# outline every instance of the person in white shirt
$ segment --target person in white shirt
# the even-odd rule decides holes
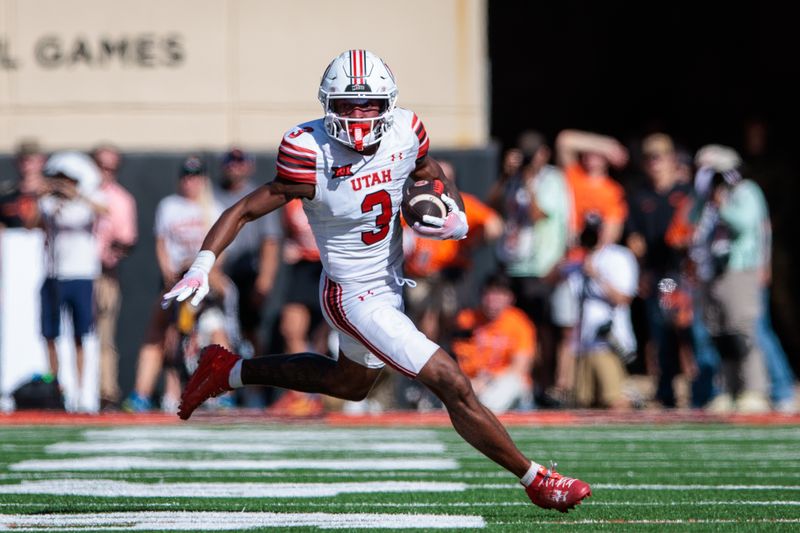
[[[190,156],[185,159],[179,172],[178,192],[162,199],[157,206],[155,218],[156,253],[163,288],[171,287],[188,268],[200,248],[204,235],[223,210],[213,198],[206,166],[198,156]],[[140,350],[134,389],[122,404],[122,409],[133,413],[152,409],[152,396],[160,373],[166,361],[168,370],[165,374],[164,394],[162,409],[172,410],[176,406],[181,388],[179,376],[174,370],[178,362],[171,359],[165,360],[165,342],[168,330],[174,320],[173,311],[161,308],[160,301],[155,303],[145,340]],[[214,279],[222,275],[218,268],[214,272]]]
[[[31,222],[45,230],[45,266],[46,278],[41,289],[41,309],[42,333],[46,340],[50,370],[54,377],[58,378],[59,362],[56,340],[60,334],[61,310],[68,309],[72,320],[75,348],[75,359],[78,393],[66,399],[68,410],[77,410],[84,376],[84,362],[83,339],[93,328],[93,284],[101,269],[99,253],[93,229],[97,217],[107,211],[104,195],[99,190],[101,178],[95,163],[87,154],[71,151],[53,153],[44,166],[45,179],[42,195],[38,203],[38,217]]]
[[[566,268],[567,272],[566,281],[558,288],[554,301],[554,315],[559,325],[572,328],[571,351],[575,360],[573,388],[577,405],[581,407],[630,408],[630,401],[622,392],[627,373],[625,364],[634,361],[637,347],[632,327],[629,306],[637,291],[639,271],[635,256],[628,248],[614,244],[603,244],[599,241],[602,230],[602,219],[595,213],[588,213],[579,241],[586,254],[581,262]]]

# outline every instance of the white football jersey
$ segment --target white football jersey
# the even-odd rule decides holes
[[[337,142],[326,133],[322,119],[302,124],[285,135],[279,149],[277,164],[277,176],[282,179],[302,183],[313,183],[317,189],[312,200],[303,199],[304,208],[315,237],[325,271],[330,279],[336,282],[365,281],[400,274],[403,257],[399,213],[404,181],[428,151],[429,141],[423,124],[413,112],[400,108],[395,108],[393,125],[383,137],[375,155],[364,155]]]

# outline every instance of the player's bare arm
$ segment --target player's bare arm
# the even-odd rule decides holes
[[[432,157],[424,157],[417,165],[414,171],[409,175],[409,179],[416,180],[439,180],[445,184],[445,193],[456,202],[460,210],[464,211],[464,204],[460,194],[454,182],[448,178],[439,164]]]
[[[276,180],[260,187],[226,210],[208,232],[202,246],[202,250],[208,250],[218,256],[233,240],[245,224],[261,217],[281,207],[293,198],[312,198],[314,194],[314,185],[294,183]]]
[[[243,198],[225,211],[210,229],[194,262],[181,280],[162,297],[162,307],[167,308],[175,298],[179,303],[194,295],[191,302],[196,307],[209,292],[208,276],[218,257],[233,240],[245,224],[262,216],[284,205],[293,198],[312,198],[314,194],[314,185],[291,183],[277,179],[272,182],[264,185]]]

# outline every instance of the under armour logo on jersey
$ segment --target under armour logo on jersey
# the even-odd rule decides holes
[[[363,302],[369,296],[375,295],[374,294],[372,290],[368,290],[367,292],[363,294],[358,296],[358,299]]]
[[[313,128],[311,127],[302,127],[304,128],[296,127],[288,136],[293,139],[298,137],[304,133],[308,133],[313,132]]]
[[[354,175],[354,173],[351,168],[353,164],[350,164],[339,167],[332,167],[333,175],[334,178],[341,178],[348,177]]]

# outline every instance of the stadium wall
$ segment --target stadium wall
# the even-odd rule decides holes
[[[409,0],[403,3],[342,0],[337,2],[262,0],[123,0],[112,2],[101,0],[0,0],[0,152],[10,152],[21,137],[37,137],[47,149],[86,148],[102,140],[112,141],[127,151],[219,150],[236,143],[252,150],[273,150],[283,131],[320,114],[316,88],[327,63],[342,50],[367,47],[384,58],[394,71],[400,88],[399,104],[413,109],[422,117],[437,146],[462,149],[486,146],[488,136],[487,15],[486,0]]]

